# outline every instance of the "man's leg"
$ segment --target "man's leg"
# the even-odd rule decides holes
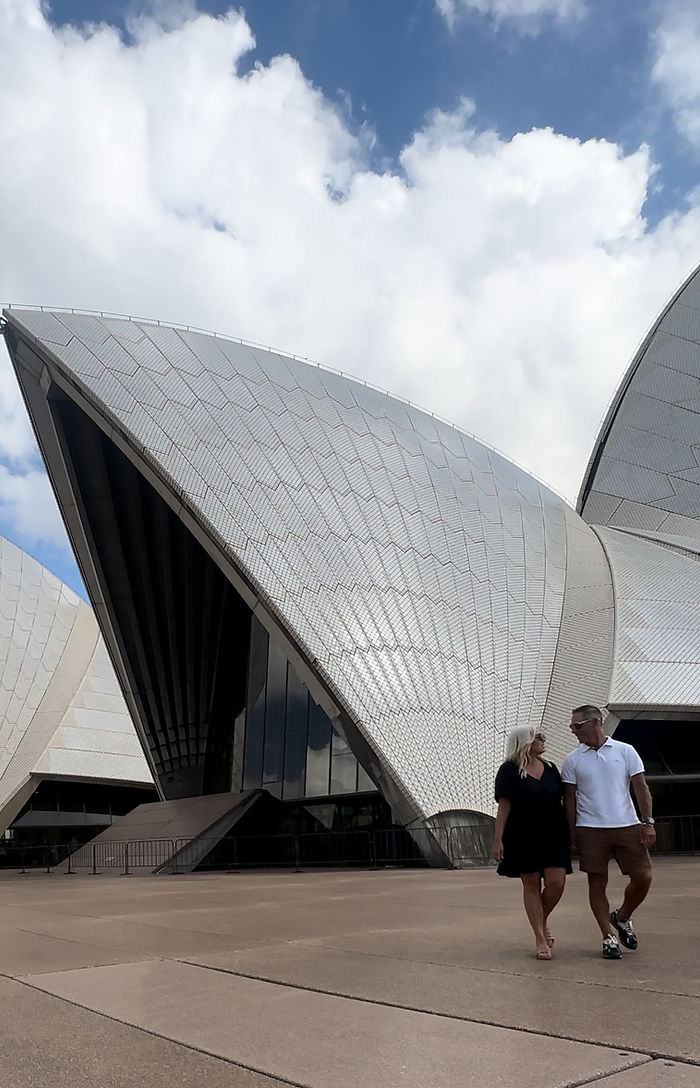
[[[589,901],[591,909],[600,928],[603,938],[614,933],[610,920],[610,907],[606,891],[608,879],[607,871],[603,873],[588,873]]]
[[[629,879],[624,893],[622,906],[611,917],[611,921],[625,947],[632,950],[638,949],[638,939],[631,922],[631,915],[647,896],[652,880],[651,861],[648,850],[641,842],[638,826],[618,829],[615,833],[614,856],[621,870]]]
[[[578,840],[581,871],[586,872],[588,880],[590,907],[598,923],[603,939],[602,955],[607,959],[619,959],[621,955],[619,944],[610,919],[610,908],[607,896],[608,869],[609,861],[612,855],[612,836],[607,828],[581,828],[578,833]]]
[[[625,891],[622,905],[617,912],[618,921],[627,922],[634,911],[644,900],[649,890],[652,879],[651,860],[647,848],[641,844],[638,825],[627,828],[621,828],[615,832],[614,856],[622,872],[630,877]]]
[[[625,889],[622,906],[617,912],[618,921],[628,921],[635,909],[645,900],[652,882],[652,873],[648,868],[629,873],[629,881]]]

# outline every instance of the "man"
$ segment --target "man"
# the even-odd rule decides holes
[[[603,937],[602,954],[605,959],[621,959],[620,942],[629,950],[636,950],[638,942],[631,920],[632,913],[644,900],[651,884],[651,862],[648,849],[656,839],[652,814],[652,799],[644,774],[644,766],[636,750],[630,745],[612,739],[603,732],[601,709],[590,704],[573,709],[570,728],[580,745],[564,761],[560,772],[564,783],[566,812],[572,835],[572,850],[580,857],[580,870],[587,873],[590,905]],[[621,870],[629,879],[621,906],[611,913],[606,891],[610,858],[614,857]],[[637,817],[630,793],[630,785],[634,794],[641,818]]]

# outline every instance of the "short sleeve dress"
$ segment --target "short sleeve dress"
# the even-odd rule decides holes
[[[544,770],[540,780],[528,775],[522,777],[516,764],[507,760],[498,771],[495,784],[495,797],[497,801],[503,798],[510,800],[511,807],[503,834],[503,859],[496,870],[500,876],[517,877],[524,873],[540,872],[549,867],[564,868],[567,873],[572,873],[569,830],[563,806],[563,785],[558,769],[551,763],[544,763]]]

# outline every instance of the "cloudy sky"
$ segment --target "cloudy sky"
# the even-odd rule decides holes
[[[456,423],[525,466],[573,502],[603,412],[639,342],[665,302],[700,260],[700,3],[690,0],[251,0],[242,8],[157,0],[146,5],[108,0],[0,0],[0,301],[74,307],[178,321],[282,348],[364,378]],[[79,581],[5,354],[0,346],[0,531],[77,587]]]

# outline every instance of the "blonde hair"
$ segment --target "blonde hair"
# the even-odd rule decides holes
[[[526,776],[525,768],[530,754],[530,749],[537,731],[535,727],[529,726],[519,726],[512,730],[506,741],[506,759],[512,761],[518,766],[521,778]]]

